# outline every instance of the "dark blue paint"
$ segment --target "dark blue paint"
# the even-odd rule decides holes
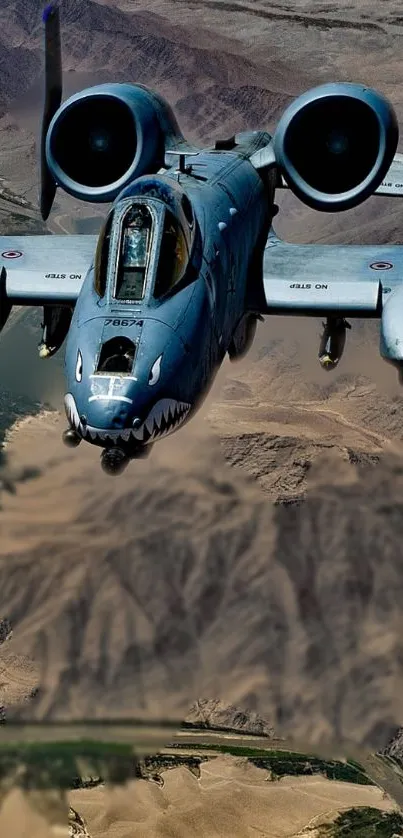
[[[178,173],[176,163],[164,174],[138,177],[122,191],[113,204],[106,291],[100,299],[94,289],[94,273],[89,271],[77,301],[67,340],[65,367],[68,392],[66,410],[69,422],[85,440],[105,448],[117,445],[131,456],[133,449],[157,440],[171,420],[162,415],[167,405],[186,405],[186,420],[197,410],[211,386],[224,356],[231,347],[236,333],[240,353],[246,341],[248,313],[248,290],[251,279],[251,257],[258,244],[263,250],[269,219],[267,190],[260,176],[246,157],[257,148],[253,132],[243,136],[236,151],[213,153],[203,151],[191,161],[195,171],[203,171],[206,179],[199,181],[191,173]],[[166,211],[176,217],[188,237],[190,257],[184,279],[167,294],[157,298],[154,293],[156,275],[151,268],[143,300],[136,303],[115,300],[114,290],[124,219],[128,208],[144,200],[160,219],[152,240],[159,243]],[[113,381],[113,374],[102,380],[97,367],[102,347],[114,338],[125,339],[136,345],[136,355],[130,378],[117,375],[118,385]],[[157,426],[145,428],[157,410]],[[82,372],[77,376],[78,352],[82,359]],[[261,133],[260,144],[266,145],[270,136]],[[153,376],[154,364],[159,368],[159,376]],[[161,258],[156,250],[156,271]],[[255,265],[252,279],[256,281]],[[179,415],[177,425],[183,424]],[[230,189],[222,188],[228,182]]]

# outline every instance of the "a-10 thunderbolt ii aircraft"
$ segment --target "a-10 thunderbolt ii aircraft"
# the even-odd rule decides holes
[[[167,101],[144,86],[133,84],[102,84],[77,93],[63,103],[59,11],[55,5],[45,9],[46,90],[42,130],[40,207],[43,219],[48,218],[58,186],[77,199],[110,205],[99,237],[85,235],[0,237],[0,329],[4,326],[13,305],[43,305],[44,328],[40,356],[51,357],[67,338],[65,362],[67,428],[63,440],[73,448],[83,440],[102,447],[101,463],[107,473],[120,473],[130,460],[146,455],[154,442],[178,429],[198,409],[227,353],[232,361],[244,354],[252,342],[257,320],[270,313],[321,316],[326,320],[319,353],[324,368],[335,367],[343,349],[348,317],[381,317],[381,355],[403,369],[403,246],[346,246],[286,244],[277,237],[272,226],[276,188],[288,187],[307,205],[317,210],[336,212],[356,206],[373,194],[403,194],[403,156],[397,155],[398,129],[393,107],[383,96],[365,86],[341,83],[322,85],[303,94],[286,109],[272,137],[264,129],[239,133],[201,149],[187,142]]]

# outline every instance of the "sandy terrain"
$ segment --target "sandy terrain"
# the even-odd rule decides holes
[[[267,838],[294,838],[306,827],[331,818],[341,809],[359,805],[372,806],[385,810],[393,810],[393,802],[383,798],[380,789],[309,777],[285,778],[275,782],[267,782],[267,772],[236,758],[221,757],[201,765],[200,781],[185,768],[179,768],[164,773],[164,784],[162,788],[142,780],[135,782],[125,790],[107,790],[102,787],[70,793],[70,804],[79,811],[85,819],[92,838],[123,838],[130,834],[131,838],[159,838],[170,835],[180,838],[188,838],[189,834],[197,838],[248,838],[257,835]]]
[[[257,835],[267,838],[300,838],[314,834],[314,827],[331,822],[339,812],[354,806],[371,806],[385,812],[394,810],[394,803],[375,787],[367,787],[312,777],[284,778],[274,782],[269,782],[267,772],[257,768],[241,759],[226,756],[202,764],[200,780],[185,768],[177,768],[163,773],[163,787],[140,779],[124,788],[108,789],[101,785],[90,790],[78,790],[70,793],[69,802],[74,811],[80,813],[81,825],[76,823],[76,831],[69,834],[97,838],[187,838],[190,834],[196,838],[245,838]],[[29,802],[16,791],[9,795],[0,812],[0,826],[5,835],[11,827],[14,835],[36,838],[51,838],[68,835],[54,813],[53,826],[47,823],[34,796]]]

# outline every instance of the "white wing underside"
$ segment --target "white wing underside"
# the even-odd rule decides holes
[[[263,269],[264,305],[261,313],[318,314],[337,312],[360,316],[376,316],[381,313],[382,299],[403,280],[403,245],[309,245],[290,244],[279,239],[272,228],[265,248]],[[4,267],[6,272],[5,285],[0,290],[11,303],[29,305],[74,304],[93,260],[98,238],[93,235],[68,235],[60,236],[0,236],[0,270]]]
[[[30,305],[75,303],[80,292],[84,280],[93,262],[98,237],[93,235],[32,235],[27,236],[0,236],[0,272],[4,267],[6,272],[5,285],[2,290],[8,300],[13,303]]]
[[[263,279],[265,308],[262,313],[270,313],[326,315],[335,312],[346,315],[361,317],[380,317],[383,299],[403,280],[403,245],[303,245],[287,243],[278,238],[272,228],[264,254]]]

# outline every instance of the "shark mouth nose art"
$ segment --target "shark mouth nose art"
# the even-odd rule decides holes
[[[67,394],[64,401],[66,414],[71,427],[84,439],[88,441],[113,442],[114,444],[133,441],[144,444],[166,436],[183,424],[191,408],[191,404],[171,399],[162,399],[154,405],[144,422],[139,423],[138,427],[118,429],[118,430],[96,428],[82,422],[73,395]]]

